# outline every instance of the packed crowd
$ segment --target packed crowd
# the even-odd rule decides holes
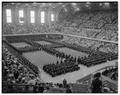
[[[39,26],[33,25],[9,25],[7,24],[3,25],[3,34],[23,34],[46,33],[64,33],[82,36],[87,37],[99,39],[102,39],[114,41],[118,41],[118,22],[117,11],[97,11],[99,12],[86,13],[82,13],[78,15],[73,17],[73,19],[67,20],[63,20],[62,23],[57,24],[57,23],[49,25],[47,24]]]
[[[118,23],[117,19],[118,21],[117,13],[116,11],[112,12],[114,11],[103,12],[105,11],[99,11],[101,12],[86,13],[80,14],[72,19],[72,20],[67,21],[65,20],[62,24],[64,27],[62,31],[64,31],[64,33],[76,35],[88,37],[100,39],[102,39],[116,41],[118,40],[118,36],[117,38],[118,32]]]
[[[70,72],[76,71],[80,69],[80,67],[78,67],[78,65],[73,62],[68,60],[63,60],[65,61],[61,61],[60,64],[57,60],[57,63],[48,64],[43,66],[43,70],[49,74],[53,77],[63,74]]]
[[[102,74],[112,79],[113,80],[118,81],[118,68],[109,68],[111,69],[106,69],[106,70],[102,72]]]
[[[27,68],[29,67],[24,66],[22,62],[8,50],[4,44],[3,43],[2,50],[2,66],[3,66],[2,70],[3,80],[2,82],[5,84],[27,84],[30,82],[28,81],[37,80],[37,78],[35,74],[36,73],[34,73],[29,69]]]
[[[118,52],[118,45],[117,44],[104,42],[99,41],[95,41],[82,38],[77,37],[65,36],[64,35],[64,39],[61,41],[64,42],[71,44],[75,46],[82,46],[95,51],[99,51],[107,53],[111,53],[110,52],[117,54]]]
[[[39,71],[37,66],[33,64],[20,54],[22,54],[22,52],[17,49],[15,48],[17,47],[15,47],[8,43],[10,42],[6,41],[2,41],[6,44],[7,48],[9,48],[14,55],[18,58],[19,58],[19,59],[21,62],[22,63],[30,68],[34,73],[39,74]]]
[[[4,24],[3,27],[3,32],[4,30],[3,34],[30,34],[43,33],[51,33],[56,30],[55,28],[53,29],[52,25],[51,27],[47,25],[43,25],[39,26],[35,25],[25,25],[21,24],[23,25],[19,24],[9,24],[11,25],[7,24]]]

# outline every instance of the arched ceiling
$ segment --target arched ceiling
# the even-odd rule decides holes
[[[112,6],[116,6],[117,4],[117,2],[75,2],[77,3],[71,2],[61,2],[63,3],[59,2],[55,2],[51,3],[52,2],[43,3],[39,2],[41,3],[37,2],[3,2],[3,7],[12,6],[27,6],[42,7],[57,8],[59,8],[60,7],[65,9],[66,8],[67,10],[68,6],[75,9],[75,11],[77,11],[81,10],[81,7],[84,7],[85,9],[85,7],[89,9],[93,9],[91,8],[94,7],[96,4],[97,6],[95,7],[107,8],[111,7],[111,5],[112,3]]]

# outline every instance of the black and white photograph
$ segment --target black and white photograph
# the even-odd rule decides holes
[[[20,94],[25,93],[39,93],[73,93],[86,94],[99,93],[103,94],[108,93],[118,93],[118,74],[119,76],[118,67],[118,19],[118,1],[56,1],[27,1],[19,1],[2,1],[1,4],[1,41],[2,39],[1,50],[1,93],[4,94],[11,93],[9,94],[18,93]]]

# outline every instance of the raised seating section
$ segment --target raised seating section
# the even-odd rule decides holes
[[[118,79],[118,68],[110,68],[112,69],[108,69],[102,72],[103,75],[108,77],[113,80],[117,81]]]
[[[117,12],[116,10],[114,11],[102,11],[87,13],[80,14],[75,17],[74,18],[74,19],[67,21],[68,20],[62,21],[62,23],[50,25],[37,26],[33,25],[35,26],[29,25],[31,26],[23,25],[9,25],[5,24],[3,27],[4,34],[25,34],[46,33],[62,33],[73,34],[81,36],[89,37],[93,38],[109,40],[114,41],[118,41],[118,36],[117,38],[118,32],[118,21]]]

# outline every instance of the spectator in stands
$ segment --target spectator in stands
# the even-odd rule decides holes
[[[67,80],[65,78],[63,81],[63,87],[65,88],[67,85]]]
[[[103,93],[110,93],[110,89],[108,87],[104,87],[103,89]]]
[[[66,93],[72,93],[72,91],[69,85],[67,85],[66,88]]]
[[[39,93],[43,93],[44,92],[44,88],[41,83],[40,85],[39,83],[39,85],[38,89]]]
[[[100,80],[101,74],[102,73],[96,73],[94,76],[94,78],[91,85],[92,90],[91,88],[92,92],[93,93],[102,93],[102,81]]]
[[[50,88],[49,87],[45,87],[47,88],[44,90],[44,93],[49,93],[50,92]]]

